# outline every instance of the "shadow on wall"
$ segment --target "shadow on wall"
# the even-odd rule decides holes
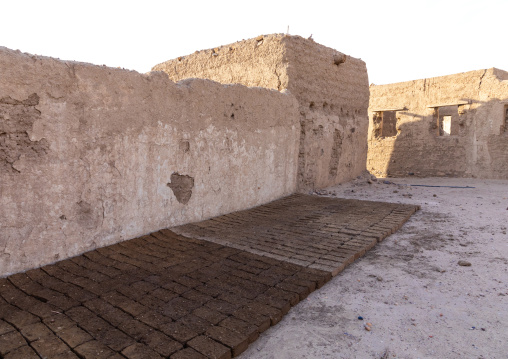
[[[381,177],[403,177],[407,176],[430,177],[436,176],[463,177],[475,177],[499,179],[508,179],[508,97],[502,100],[496,99],[485,102],[468,99],[463,99],[455,104],[428,106],[422,111],[397,110],[393,111],[377,111],[370,114],[371,121],[367,167],[370,172]]]

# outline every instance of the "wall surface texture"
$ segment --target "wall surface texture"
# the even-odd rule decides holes
[[[300,115],[300,142],[298,176],[298,188],[302,191],[324,187],[347,181],[359,175],[365,168],[367,153],[368,106],[369,96],[368,77],[365,63],[361,60],[343,54],[335,50],[318,44],[311,40],[300,37],[276,34],[263,36],[208,50],[201,51],[156,65],[152,70],[166,72],[170,78],[176,81],[187,78],[206,78],[225,84],[239,83],[248,86],[266,87],[280,91],[288,91],[298,99]]]
[[[369,115],[370,119],[369,136],[369,147],[367,169],[377,176],[450,176],[501,179],[508,179],[508,72],[492,68],[441,77],[370,87],[370,96]],[[396,127],[395,136],[382,136],[382,124],[376,119],[381,110],[395,110]],[[444,135],[440,123],[445,115],[451,117],[451,134]]]
[[[300,131],[298,103],[293,96],[272,90],[234,85],[225,86],[208,80],[188,80],[175,84],[163,73],[140,74],[136,72],[33,56],[0,47],[0,276],[34,267],[166,227],[194,221],[258,205],[292,193],[296,190]]]

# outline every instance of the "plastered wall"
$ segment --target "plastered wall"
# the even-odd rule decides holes
[[[481,70],[434,78],[370,87],[370,98],[369,113],[370,123],[369,132],[367,169],[377,176],[392,176],[396,177],[412,175],[424,177],[436,176],[472,177],[498,179],[508,179],[508,123],[506,123],[506,111],[508,104],[508,72],[493,68],[485,70]],[[381,137],[381,124],[376,121],[377,111],[387,109],[395,110],[396,124],[396,135]],[[451,135],[443,135],[439,126],[444,116],[451,116]]]
[[[226,86],[207,80],[188,80],[175,84],[163,73],[140,74],[136,72],[33,56],[4,48],[0,50],[0,276],[35,267],[162,228],[198,220],[254,206],[292,193],[296,190],[300,128],[299,106],[294,96],[273,90],[235,85]]]
[[[306,191],[347,181],[359,175],[366,168],[369,90],[366,65],[362,60],[343,54],[338,51],[316,43],[312,40],[294,36],[277,34],[262,36],[215,48],[201,51],[156,65],[153,69],[166,72],[170,78],[176,81],[187,78],[206,78],[226,84],[239,83],[249,86],[265,87],[281,91],[288,91],[298,99],[300,117],[300,141],[298,175],[298,187],[300,191]]]

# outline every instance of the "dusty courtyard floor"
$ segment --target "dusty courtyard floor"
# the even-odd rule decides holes
[[[395,183],[385,184],[382,179],[370,184],[364,179],[327,189],[326,195],[348,198],[422,205],[420,210],[400,229],[299,304],[276,326],[269,329],[241,355],[241,359],[285,358],[508,358],[508,181],[434,178],[387,179]],[[443,186],[469,186],[474,188],[420,187],[407,184]],[[468,261],[472,266],[460,266],[458,261]],[[367,323],[372,323],[370,332],[363,327]]]

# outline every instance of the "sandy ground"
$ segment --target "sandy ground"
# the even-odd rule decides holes
[[[363,178],[349,183],[326,189],[326,194],[339,197],[419,204],[422,208],[399,231],[388,238],[290,311],[280,323],[267,331],[241,355],[241,359],[285,358],[508,358],[508,181],[466,179],[426,178],[386,179],[395,183],[385,184],[382,178],[370,184]],[[475,188],[418,187],[407,185],[470,186]],[[462,266],[457,263],[462,260],[470,262],[472,266]],[[365,329],[365,323],[371,323],[371,331]]]

